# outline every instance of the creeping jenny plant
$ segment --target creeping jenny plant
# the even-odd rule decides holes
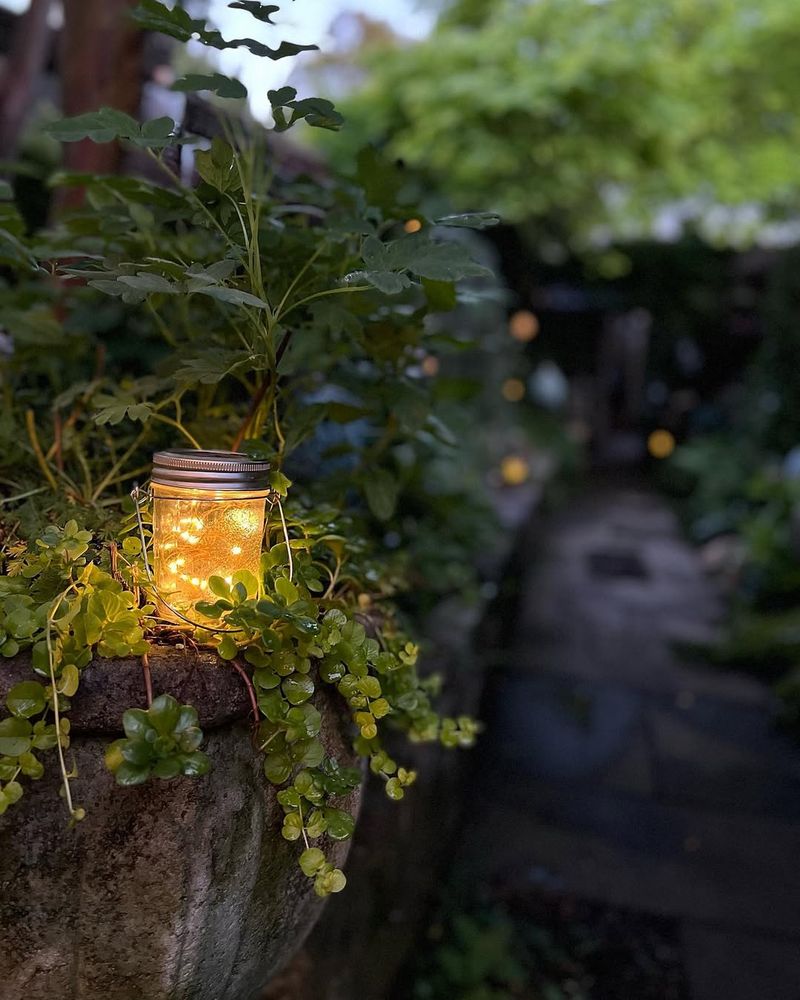
[[[450,747],[472,745],[477,726],[470,718],[442,718],[434,707],[437,679],[419,677],[416,645],[405,633],[390,598],[405,585],[378,543],[399,506],[405,469],[423,449],[454,446],[428,391],[408,373],[435,334],[424,320],[429,312],[455,303],[455,281],[484,273],[460,243],[434,238],[434,226],[471,226],[471,215],[430,221],[375,151],[364,151],[352,180],[287,178],[262,130],[221,112],[210,146],[167,117],[142,123],[108,107],[48,126],[50,135],[62,141],[119,141],[143,151],[158,179],[62,174],[54,182],[84,188],[87,206],[66,215],[50,230],[30,237],[13,202],[0,202],[0,261],[15,277],[0,293],[2,317],[14,339],[14,351],[2,359],[3,400],[0,441],[10,458],[2,514],[3,574],[0,580],[0,654],[31,651],[31,678],[11,687],[0,723],[0,813],[13,805],[42,773],[48,752],[58,759],[70,823],[84,819],[79,782],[69,755],[69,709],[91,657],[145,657],[152,644],[190,640],[213,648],[238,671],[258,714],[255,742],[284,812],[283,837],[300,845],[300,866],[321,896],[343,889],[345,878],[326,858],[323,838],[345,840],[355,825],[342,800],[361,780],[361,772],[328,756],[320,739],[321,717],[313,698],[320,683],[336,689],[352,718],[354,747],[392,799],[401,799],[417,775],[394,760],[384,741],[388,728]],[[146,474],[150,452],[177,439],[185,446],[246,450],[273,462],[272,489],[286,504],[270,525],[260,573],[209,578],[209,598],[192,608],[192,626],[162,620],[143,557],[150,531],[139,532],[128,492]],[[123,713],[121,737],[107,748],[106,764],[120,785],[203,776],[210,766],[195,710],[165,694]],[[132,13],[140,27],[216,49],[244,46],[261,57],[278,60],[309,47],[225,37],[181,8],[144,0]],[[276,132],[304,124],[336,130],[343,120],[330,103],[283,88],[270,93]],[[217,73],[187,75],[174,88],[215,91],[218,104],[246,93],[240,82]],[[175,167],[181,147],[196,143],[196,183],[183,184]],[[270,26],[274,5],[230,3]],[[406,236],[400,223],[413,212],[422,229]],[[293,464],[300,471],[290,500],[286,473]],[[303,447],[312,451],[314,475],[304,475]],[[320,456],[314,452],[326,435],[334,441]]]

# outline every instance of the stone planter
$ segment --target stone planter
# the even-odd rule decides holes
[[[262,771],[262,757],[252,746],[248,720],[249,704],[241,678],[211,655],[162,650],[150,654],[154,694],[166,692],[197,707],[213,766],[206,778],[151,782],[133,789],[118,788],[102,763],[104,746],[121,733],[120,718],[126,708],[146,703],[141,665],[137,659],[97,660],[86,669],[70,715],[72,726],[68,763],[74,760],[79,774],[73,785],[74,800],[87,810],[87,818],[73,831],[67,830],[54,751],[46,753],[46,775],[38,782],[26,784],[25,796],[0,819],[0,1000],[201,1000],[250,1000],[296,951],[320,914],[322,904],[297,866],[298,847],[281,838],[282,811]],[[323,716],[322,738],[328,752],[344,763],[353,763],[346,721],[329,691],[319,690],[314,701]],[[30,677],[28,662],[20,657],[0,664],[0,702],[13,682]],[[338,866],[344,862],[349,844],[322,845]],[[343,806],[358,808],[358,790]]]

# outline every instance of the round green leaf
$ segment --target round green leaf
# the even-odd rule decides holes
[[[205,775],[211,769],[211,760],[208,755],[201,751],[195,751],[184,756],[181,768],[183,775],[190,777],[196,777]]]
[[[172,735],[175,728],[178,724],[181,714],[181,707],[175,698],[167,694],[162,694],[155,698],[147,712],[150,723],[162,737],[167,737]]]
[[[224,635],[221,640],[217,648],[217,652],[220,657],[225,660],[232,660],[238,655],[238,647],[234,639],[229,635]]]
[[[283,694],[292,705],[299,705],[308,700],[314,692],[314,684],[312,679],[307,675],[295,673],[283,680],[282,687]]]
[[[117,769],[115,773],[115,778],[118,785],[125,786],[132,786],[144,783],[147,779],[150,772],[149,767],[145,766],[138,766],[126,761],[123,762]]]
[[[44,773],[44,768],[42,764],[33,753],[28,752],[19,757],[19,763],[22,773],[33,780],[37,780],[41,778]]]
[[[122,747],[127,740],[119,739],[111,743],[106,749],[104,757],[106,767],[114,774],[125,761],[122,752]]]
[[[129,740],[123,742],[120,748],[124,761],[137,766],[148,766],[153,758],[153,749],[149,743],[143,740]]]
[[[6,698],[6,704],[9,710],[13,715],[24,718],[29,718],[42,712],[46,706],[45,690],[42,684],[35,681],[23,681],[12,686]]]
[[[58,687],[59,692],[63,694],[67,697],[72,697],[76,692],[78,688],[80,680],[80,674],[78,669],[74,664],[70,663],[63,667],[59,678]]]
[[[292,768],[292,762],[287,753],[279,752],[266,755],[264,766],[264,772],[269,781],[274,784],[281,784],[288,780],[291,774]]]
[[[389,779],[385,787],[385,790],[388,797],[396,801],[398,801],[403,798],[405,793],[403,788],[397,778],[395,777]]]
[[[141,709],[129,709],[124,712],[122,718],[123,728],[126,736],[132,739],[143,737],[148,731],[152,731],[151,723],[147,712]]]
[[[18,781],[11,781],[6,784],[3,789],[3,793],[8,803],[13,804],[20,800],[23,794],[23,787]]]
[[[29,751],[32,743],[32,726],[25,718],[11,717],[0,720],[0,755],[13,757],[17,757]]]
[[[305,875],[312,877],[316,875],[319,870],[325,863],[325,854],[318,848],[308,848],[300,855],[299,864]]]
[[[343,810],[332,808],[328,808],[324,810],[324,815],[327,822],[327,833],[335,840],[344,840],[350,838],[353,833],[355,825],[355,820],[350,814]]]

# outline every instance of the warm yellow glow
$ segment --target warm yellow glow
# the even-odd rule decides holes
[[[649,436],[647,442],[648,451],[653,458],[662,459],[669,457],[673,452],[676,446],[675,437],[668,431],[663,429],[659,429],[652,432]]]
[[[422,361],[421,366],[422,371],[426,376],[433,377],[438,374],[440,367],[439,359],[434,355],[426,355]]]
[[[510,455],[504,458],[501,463],[501,474],[503,482],[507,485],[521,485],[528,479],[530,471],[529,464],[522,456]]]
[[[415,233],[421,230],[422,226],[422,222],[416,218],[412,218],[405,221],[404,228],[405,232],[411,234]]]
[[[518,402],[524,398],[525,394],[525,385],[520,379],[514,378],[510,378],[504,381],[501,391],[504,398],[510,402]]]
[[[520,342],[528,342],[533,340],[538,335],[540,327],[538,319],[533,313],[528,310],[519,310],[512,314],[509,320],[509,331],[511,336],[516,340]]]
[[[258,577],[264,524],[265,497],[263,492],[210,491],[153,485],[153,535],[154,573],[156,586],[169,603],[184,610],[197,600],[209,597],[208,580],[210,576],[222,576],[229,584],[237,570],[248,570]]]

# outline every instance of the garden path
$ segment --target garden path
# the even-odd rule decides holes
[[[708,638],[722,613],[720,599],[663,501],[640,489],[602,485],[544,524],[533,542],[513,640],[490,685],[473,823],[464,833],[460,870],[490,885],[514,879],[584,900],[667,919],[675,929],[692,1000],[800,1000],[800,749],[774,729],[771,691],[753,678],[692,663],[677,652],[674,641]]]

